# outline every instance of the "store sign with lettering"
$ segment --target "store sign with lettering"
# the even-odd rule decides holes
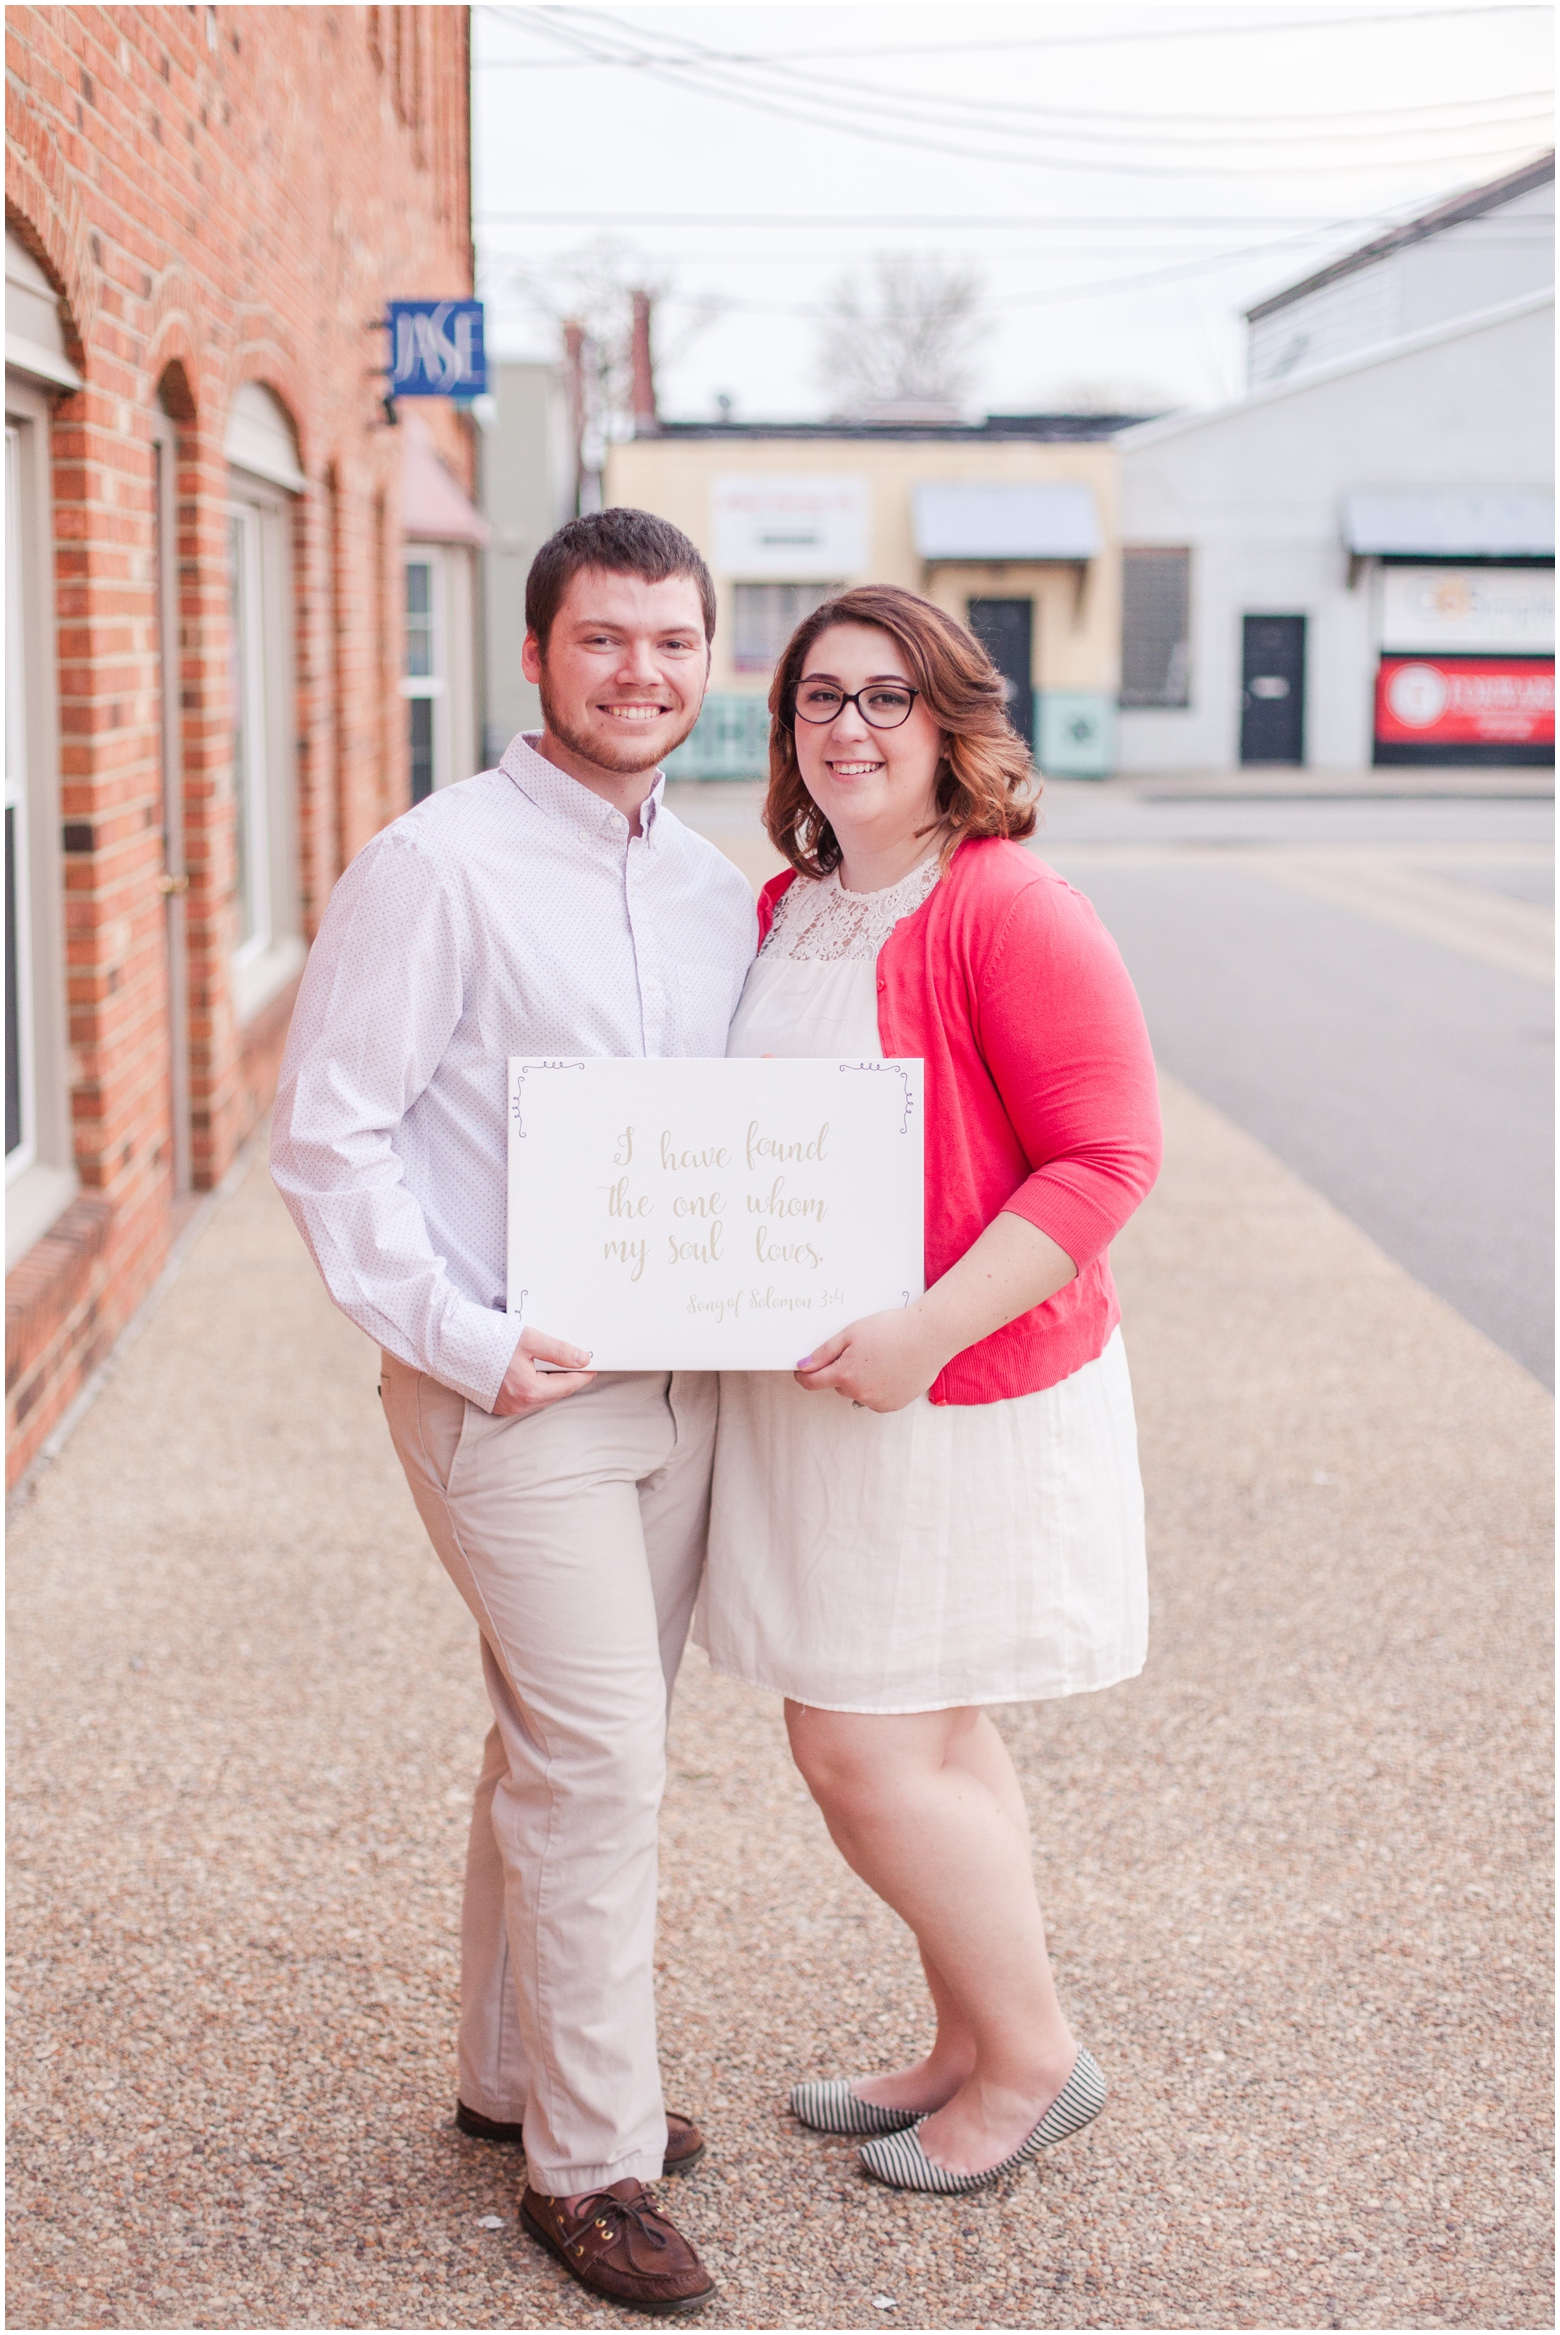
[[[464,401],[486,393],[487,385],[483,329],[483,303],[473,300],[395,301],[389,303],[388,322],[391,339],[391,394],[397,397],[443,397]]]
[[[870,568],[870,490],[866,477],[852,474],[795,475],[775,472],[716,475],[711,484],[711,529],[716,572],[724,578],[746,582],[781,581],[848,582]]]
[[[1375,735],[1379,744],[1460,745],[1540,745],[1554,742],[1554,660],[1535,658],[1382,657],[1377,678]]]
[[[1423,567],[1391,565],[1382,571],[1381,646],[1387,651],[1463,651],[1553,653],[1555,638],[1554,569]]]
[[[906,1305],[923,1292],[923,1066],[919,1060],[625,1059],[574,1056],[509,1060],[508,1311],[527,1325],[589,1349],[595,1368],[789,1370],[820,1341],[861,1316]]]

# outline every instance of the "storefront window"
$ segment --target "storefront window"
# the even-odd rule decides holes
[[[797,625],[843,586],[834,582],[789,582],[781,583],[736,583],[733,595],[733,664],[737,671],[767,672],[773,669]]]
[[[1184,549],[1127,546],[1123,552],[1122,707],[1185,708],[1189,703],[1190,552]]]

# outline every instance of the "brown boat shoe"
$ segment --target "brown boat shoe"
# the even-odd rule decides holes
[[[653,2205],[645,2185],[631,2178],[585,2195],[572,2202],[546,2197],[527,2186],[521,2199],[520,2221],[529,2234],[554,2253],[577,2281],[594,2294],[645,2314],[666,2316],[693,2313],[706,2305],[718,2290],[690,2244]]]
[[[706,2144],[697,2125],[690,2118],[666,2111],[668,2137],[662,2172],[663,2178],[688,2172],[703,2156]],[[493,2120],[468,2107],[458,2099],[455,2120],[458,2129],[469,2136],[487,2141],[524,2146],[522,2124]]]

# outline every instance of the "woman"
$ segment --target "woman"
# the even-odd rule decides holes
[[[1047,1698],[1109,1685],[1140,1670],[1147,1640],[1142,1508],[1131,1398],[1106,1247],[1153,1183],[1160,1143],[1153,1063],[1131,983],[1088,903],[1017,842],[1035,828],[1030,758],[1004,715],[1002,680],[969,630],[906,590],[868,586],[837,595],[800,626],[775,675],[767,831],[792,865],[761,897],[762,941],[727,1046],[739,1056],[922,1057],[926,1084],[926,1294],[916,1304],[856,1321],[784,1374],[723,1376],[709,1560],[696,1634],[718,1669],[783,1693],[792,1752],[843,1856],[915,1932],[937,2020],[933,2048],[914,2068],[795,2088],[792,2110],[820,2130],[876,2135],[860,2152],[869,2172],[896,2186],[958,2192],[987,2184],[1093,2118],[1105,2096],[1099,2070],[1070,2034],[1051,1979],[1019,1781],[983,1703]]]

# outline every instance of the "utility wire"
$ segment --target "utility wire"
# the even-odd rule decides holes
[[[1118,228],[1244,228],[1252,226],[1338,230],[1386,217],[1380,210],[1349,214],[1199,214],[1125,213],[1046,217],[1030,212],[1009,215],[881,213],[723,214],[652,212],[626,208],[612,211],[479,211],[475,215],[478,224],[602,226],[686,227],[733,229],[832,227],[901,228],[1064,230]]]
[[[1171,284],[1259,257],[1302,248],[1321,239],[1314,235],[1270,240],[1211,257],[1176,264],[1167,268],[1053,287],[1044,290],[981,303],[977,314],[996,317],[1023,308],[1064,304],[1070,301]],[[815,319],[831,315],[831,309],[815,304],[793,304],[721,298],[721,311]],[[701,297],[674,293],[663,296],[672,303]],[[495,257],[492,267],[508,266],[507,257]]]
[[[1017,163],[1027,167],[1114,176],[1219,178],[1294,173],[1294,163],[1229,165],[1216,162],[1188,170],[1169,165],[1098,161],[1076,155],[1038,154],[1009,146],[976,148],[921,136],[891,126],[875,129],[860,117],[866,114],[889,126],[901,120],[916,128],[928,125],[926,106],[870,103],[852,93],[840,95],[810,88],[803,97],[786,87],[777,94],[702,63],[692,43],[693,62],[647,60],[644,70],[664,84],[816,128],[825,128],[864,140],[974,160]],[[1449,167],[1513,157],[1512,145],[1471,151],[1374,158],[1358,162],[1306,165],[1308,175],[1357,175],[1370,170]],[[587,29],[564,25],[549,11],[539,31],[606,64],[621,61]],[[1002,131],[1009,141],[1019,133]],[[929,126],[941,126],[933,115]]]
[[[874,45],[856,49],[812,48],[777,51],[708,51],[710,58],[735,64],[761,65],[813,58],[852,60],[917,56],[960,56],[1001,51],[1110,46],[1156,41],[1344,30],[1366,25],[1407,23],[1508,14],[1547,14],[1529,0],[1479,0],[1479,4],[1299,19],[1267,24],[1238,20],[1214,25],[1129,28],[1111,33],[1044,35],[974,42]],[[554,9],[488,6],[481,12],[529,30],[540,16],[565,13]]]
[[[1073,130],[1077,115],[1072,108],[1013,106],[1005,101],[890,89],[841,91],[789,66],[759,67],[744,86],[778,87],[779,95],[832,110],[875,111],[881,118],[914,121],[934,129],[979,127],[994,116],[1017,115],[1056,125],[1054,132],[1068,143],[1122,144],[1124,135]],[[679,36],[664,35],[677,46],[660,52],[660,63],[707,74],[713,85],[729,90],[737,85],[731,73],[719,69],[719,54],[705,44]],[[1484,120],[1477,123],[1410,126],[1347,133],[1376,140],[1437,133],[1463,137],[1515,125]],[[592,29],[598,24],[607,27],[606,38],[634,39],[634,29],[604,9],[579,10],[586,22],[577,36],[588,45],[603,38]],[[1268,138],[1226,118],[1218,126],[1236,144],[1291,142],[1281,134]],[[1301,125],[1293,131],[1293,143],[1338,138],[1338,131]],[[1209,144],[1206,135],[1186,139],[1159,129],[1149,139],[1155,145]],[[1124,136],[1141,145],[1140,127],[1162,121],[1163,116],[1120,116],[1130,125]],[[614,52],[594,46],[590,53],[622,59],[647,54],[631,48]],[[1486,113],[1491,104],[1533,103],[1519,94],[1509,99],[1478,101]],[[1004,120],[992,122],[1000,136],[1017,134]],[[1547,120],[1548,113],[1528,111],[1521,121]]]
[[[1553,104],[1554,88],[1491,93],[1487,97],[1336,111],[1311,116],[1239,114],[1197,115],[1177,108],[1174,120],[1184,127],[1262,132],[1289,129],[1321,139],[1333,134],[1335,124],[1394,122],[1427,115],[1487,113],[1494,108],[1523,105],[1532,112]],[[991,99],[964,99],[949,91],[937,102],[1053,119],[1066,123],[1119,123],[1134,131],[1163,122],[1163,113],[1141,114],[1123,110],[1017,104]],[[474,60],[477,71],[583,68],[602,62],[630,69],[646,62],[646,56],[624,52],[610,58],[593,56],[564,59],[537,57],[486,57]],[[888,89],[866,94],[913,98],[922,93]],[[1424,127],[1458,129],[1458,123],[1428,123]],[[731,62],[717,52],[709,52],[712,61]],[[1489,127],[1488,122],[1467,127]]]
[[[1011,129],[1006,121],[991,122],[1001,135],[1015,136],[1030,122],[1068,144],[1194,147],[1217,145],[1248,147],[1335,145],[1345,140],[1366,143],[1430,136],[1468,137],[1532,125],[1540,130],[1552,121],[1554,91],[1517,92],[1498,98],[1432,106],[1311,117],[1279,116],[1195,116],[1176,110],[1174,132],[1154,129],[1165,116],[1084,112],[1080,109],[1033,106],[947,95],[933,100],[909,91],[872,92],[873,102],[886,101],[890,111],[935,127],[980,128],[986,116],[1018,116]],[[1398,118],[1434,113],[1463,112],[1481,109],[1478,121],[1419,121],[1391,127]],[[1073,125],[1113,122],[1125,125],[1118,133]],[[625,66],[634,60],[619,57],[580,61]],[[1522,105],[1524,112],[1493,115],[1490,107]],[[529,60],[497,59],[491,65],[531,65]],[[813,93],[804,86],[794,93],[804,99]],[[1339,128],[1356,122],[1374,125],[1362,128]],[[833,103],[835,92],[818,92]],[[952,109],[972,116],[962,121]]]

